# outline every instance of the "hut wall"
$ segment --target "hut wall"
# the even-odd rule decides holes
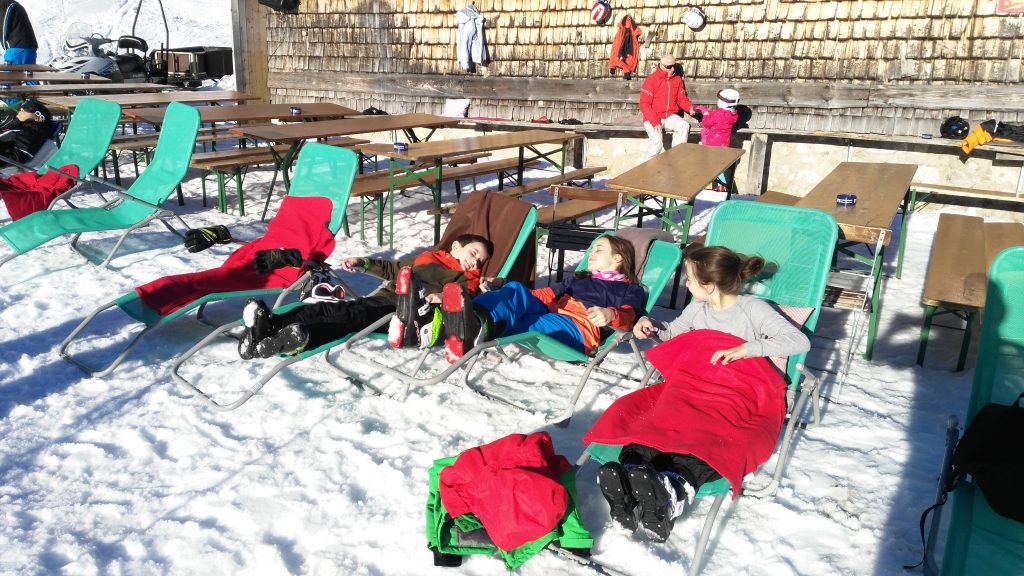
[[[750,127],[797,130],[823,130],[902,135],[936,131],[939,120],[957,113],[973,123],[994,116],[1009,122],[1024,122],[1024,91],[1019,89],[1024,48],[1024,14],[999,14],[997,0],[840,0],[836,1],[754,0],[706,0],[702,5],[708,23],[696,32],[679,22],[683,7],[674,0],[637,0],[629,9],[614,1],[611,20],[603,26],[591,21],[589,0],[477,0],[475,4],[486,19],[485,35],[492,62],[473,71],[464,71],[456,61],[456,13],[468,2],[443,0],[302,0],[298,12],[285,14],[259,9],[266,24],[268,83],[272,100],[319,99],[339,101],[356,108],[375,106],[391,112],[441,112],[445,98],[471,98],[471,116],[527,120],[545,115],[554,120],[575,118],[584,122],[639,124],[636,101],[641,79],[664,52],[679,57],[694,101],[711,103],[718,88],[735,86],[753,112]],[[628,80],[609,71],[608,58],[619,20],[629,13],[642,30],[639,78]]]

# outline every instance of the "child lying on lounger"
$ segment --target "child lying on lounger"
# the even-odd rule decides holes
[[[493,253],[493,245],[487,238],[467,233],[454,239],[449,250],[430,251],[399,261],[352,257],[345,259],[340,266],[351,273],[357,266],[390,282],[374,294],[359,299],[317,303],[297,307],[279,315],[273,314],[262,300],[249,299],[243,312],[245,333],[239,344],[239,356],[245,360],[257,357],[268,358],[278,354],[296,354],[309,347],[314,348],[365,328],[386,315],[397,311],[389,330],[389,342],[395,347],[417,345],[420,325],[432,322],[434,312],[432,308],[421,310],[421,303],[440,303],[442,287],[449,283],[463,287],[471,293],[479,292],[482,266]],[[284,250],[267,251],[257,264],[269,269],[302,264]],[[432,342],[422,342],[426,346]]]

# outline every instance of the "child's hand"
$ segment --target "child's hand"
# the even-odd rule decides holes
[[[356,272],[355,268],[363,266],[364,262],[364,258],[354,257],[349,257],[342,261],[341,266],[344,271],[349,272]]]
[[[498,289],[506,283],[506,279],[490,277],[492,278],[483,278],[480,284],[480,288],[481,292],[486,292]]]
[[[587,309],[588,320],[596,326],[600,327],[607,326],[614,319],[614,311],[608,308],[598,307],[594,306]]]
[[[425,296],[425,302],[433,304],[440,304],[442,301],[442,293],[432,293]]]
[[[714,352],[711,358],[711,364],[715,364],[719,361],[721,361],[722,365],[727,365],[733,361],[747,357],[747,352],[744,344],[739,346],[725,350],[721,350]]]
[[[633,329],[634,336],[639,339],[646,339],[655,334],[657,330],[652,321],[645,316],[636,322]]]

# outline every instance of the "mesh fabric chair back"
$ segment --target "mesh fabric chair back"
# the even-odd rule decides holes
[[[1024,389],[1024,247],[1013,247],[999,254],[990,268],[983,322],[970,401],[966,421],[968,425],[980,409],[987,403],[1012,404]],[[967,574],[1017,574],[1024,565],[1024,524],[995,513],[975,485],[960,482],[953,494],[953,506],[941,570],[943,576]],[[1021,439],[1006,439],[1013,442]]]
[[[722,203],[715,211],[709,224],[705,246],[724,246],[736,252],[749,256],[761,256],[766,262],[765,271],[749,282],[744,291],[756,297],[769,300],[777,305],[810,308],[814,309],[803,326],[804,333],[810,337],[816,327],[830,267],[838,237],[838,229],[835,219],[829,214],[819,210],[755,202],[733,200]],[[787,378],[792,387],[800,380],[795,364],[804,362],[806,353],[789,358]]]
[[[131,185],[127,193],[139,199],[158,206],[162,204],[184,177],[193,151],[200,120],[199,112],[191,106],[175,102],[168,106],[164,121],[152,159],[143,172]]]
[[[358,165],[358,156],[353,150],[316,143],[309,143],[304,145],[297,161],[288,194],[292,196],[321,196],[329,198],[334,205],[328,229],[336,235],[340,229],[345,216],[345,211]]]
[[[94,99],[83,99],[75,109],[67,130],[58,150],[36,172],[41,175],[45,173],[48,167],[59,168],[71,164],[78,166],[82,178],[97,167],[104,157],[121,116],[121,109],[118,103]]]

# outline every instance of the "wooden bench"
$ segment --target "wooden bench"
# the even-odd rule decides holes
[[[911,186],[912,190],[923,197],[917,200],[921,201],[932,195],[964,198],[995,200],[1020,204],[1024,204],[1024,195],[1018,195],[1012,192],[1007,192],[956,186],[913,182]]]
[[[916,363],[922,366],[933,318],[937,314],[952,314],[966,323],[956,370],[963,370],[970,343],[974,321],[978,312],[985,307],[988,269],[997,254],[1008,247],[1024,245],[1024,224],[1009,222],[986,222],[980,217],[945,213],[940,215],[938,227],[934,237],[926,275],[922,302],[926,308]]]
[[[565,189],[561,187],[556,193],[560,196],[564,194],[572,197],[564,201],[540,208],[537,217],[538,227],[543,228],[556,224],[574,221],[585,216],[592,215],[607,208],[616,206],[619,198],[619,193],[607,190],[579,189],[562,191]]]
[[[518,198],[524,195],[557,185],[568,184],[565,188],[574,187],[583,188],[592,186],[593,176],[604,171],[606,167],[587,167],[555,175],[526,183],[522,185],[504,189],[499,191],[500,194],[514,198]],[[429,211],[430,214],[451,214],[457,211],[458,203],[445,205],[440,208]]]

